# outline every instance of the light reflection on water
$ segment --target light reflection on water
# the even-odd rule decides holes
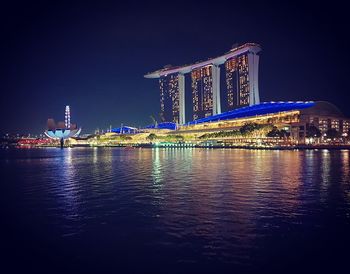
[[[320,218],[327,208],[332,208],[334,215],[348,221],[350,208],[349,167],[349,151],[308,150],[304,151],[289,151],[210,149],[129,149],[95,148],[91,149],[80,149],[16,151],[11,154],[1,152],[1,167],[5,167],[8,177],[13,177],[16,192],[20,192],[22,200],[18,201],[25,209],[26,216],[53,228],[59,237],[88,241],[92,235],[101,239],[102,247],[116,249],[133,243],[142,252],[162,252],[165,259],[168,253],[178,262],[194,262],[202,260],[226,262],[242,265],[249,265],[253,256],[265,248],[265,239],[279,239],[282,229],[293,231],[305,226],[315,229],[323,226],[325,221]],[[134,240],[142,241],[141,248]]]

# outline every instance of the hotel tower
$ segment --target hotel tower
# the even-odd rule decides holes
[[[158,78],[160,87],[160,114],[162,122],[173,122],[179,124],[185,124],[185,75],[190,73],[192,92],[192,109],[193,121],[202,118],[221,113],[220,71],[222,66],[225,70],[226,92],[224,105],[230,110],[246,106],[254,105],[260,103],[258,84],[258,80],[259,52],[262,50],[258,44],[248,43],[234,48],[225,54],[205,61],[189,65],[174,67],[167,67],[145,75],[146,78]]]

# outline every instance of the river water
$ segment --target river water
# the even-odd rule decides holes
[[[317,273],[339,271],[348,266],[348,248],[350,241],[350,150],[305,150],[297,151],[222,149],[160,149],[86,148],[61,149],[51,148],[47,149],[0,149],[2,236],[2,267],[7,269],[6,273],[268,273],[298,272]]]

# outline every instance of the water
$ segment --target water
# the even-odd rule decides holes
[[[91,148],[52,149],[0,150],[2,249],[1,266],[8,271],[2,273],[242,273],[300,272],[315,273],[337,271],[348,266],[350,219],[350,171],[348,150],[330,151],[326,150],[286,151],[224,149],[151,149]]]

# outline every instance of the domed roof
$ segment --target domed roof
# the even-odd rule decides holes
[[[301,110],[301,114],[312,115],[323,116],[327,116],[344,117],[343,113],[333,104],[329,102],[323,101],[317,101],[314,106]]]

